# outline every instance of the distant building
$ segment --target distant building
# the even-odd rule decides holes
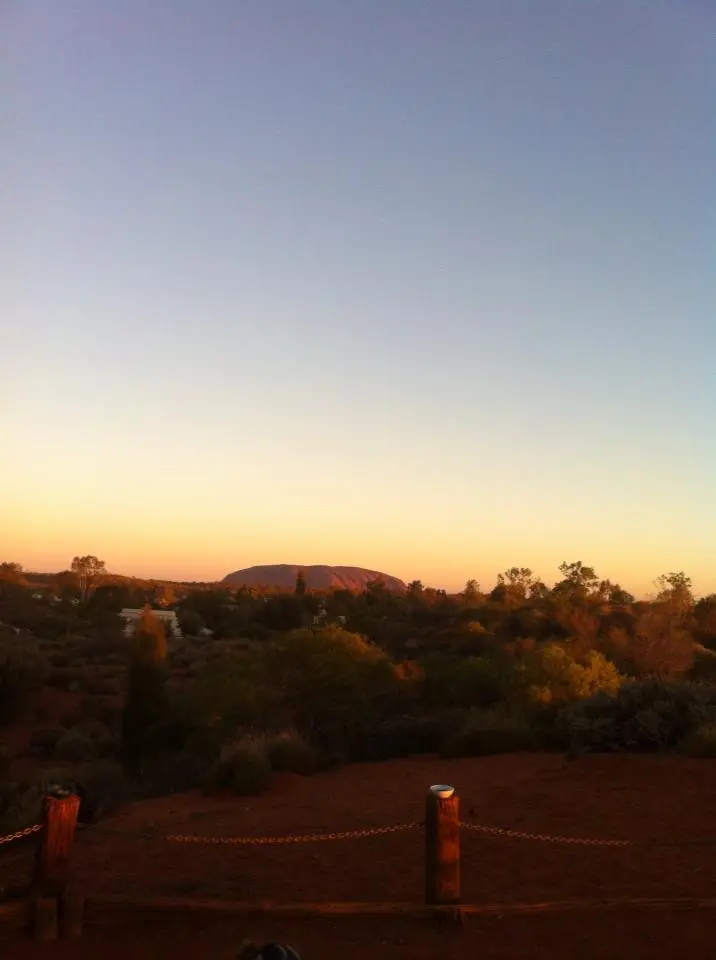
[[[181,629],[175,612],[167,610],[150,610],[151,614],[158,620],[169,624],[171,634],[175,637],[182,637]],[[137,623],[144,612],[142,609],[125,608],[121,610],[120,615],[125,622],[125,636],[131,636],[135,632]]]

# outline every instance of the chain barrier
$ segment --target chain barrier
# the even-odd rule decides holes
[[[425,825],[422,820],[382,827],[357,829],[351,831],[274,836],[215,837],[184,835],[167,835],[165,839],[172,842],[205,845],[277,845],[358,839],[409,831]],[[648,840],[640,841],[575,837],[534,833],[469,822],[460,821],[460,828],[494,838],[533,841],[576,846],[613,848],[667,846],[671,847],[709,845],[716,844],[716,838],[689,840]],[[25,831],[8,839],[13,839],[29,831]],[[29,828],[30,833],[42,827]],[[151,839],[157,835],[147,836]]]
[[[570,837],[531,833],[472,823],[460,822],[462,828],[490,836],[511,839],[517,839],[565,844],[588,846],[625,847],[634,845],[634,841],[624,840],[602,840],[598,839]]]
[[[44,825],[40,823],[0,838],[0,846],[11,843],[13,841],[29,836],[42,830]]]
[[[349,840],[409,831],[422,825],[419,821],[382,827],[361,829],[350,831],[299,835],[267,836],[213,837],[178,835],[169,835],[165,839],[175,842],[214,845],[277,845],[325,841]]]

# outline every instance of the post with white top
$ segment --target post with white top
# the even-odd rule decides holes
[[[453,906],[460,904],[460,839],[459,798],[452,786],[446,785],[433,785],[428,792],[426,802],[426,905]]]

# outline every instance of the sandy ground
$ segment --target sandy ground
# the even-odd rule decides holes
[[[574,846],[543,841],[494,839],[464,830],[462,858],[463,901],[478,903],[526,903],[587,898],[716,898],[716,826],[711,823],[716,786],[716,763],[671,757],[586,757],[570,763],[556,755],[516,756],[447,761],[425,758],[344,767],[312,778],[281,776],[261,798],[206,797],[192,794],[135,804],[99,825],[80,830],[73,854],[73,879],[92,896],[117,895],[289,901],[421,901],[423,888],[423,839],[421,830],[352,840],[259,846],[183,844],[165,839],[171,834],[217,837],[280,835],[362,829],[422,819],[425,793],[431,782],[453,783],[461,796],[463,820],[542,834],[635,841],[634,847]],[[147,957],[229,956],[242,936],[287,937],[301,949],[305,959],[356,958],[519,957],[713,957],[716,953],[716,911],[626,908],[612,911],[473,919],[462,928],[440,928],[416,921],[335,919],[252,924],[181,917],[127,922],[108,937],[101,926],[90,926],[81,944],[14,944],[18,957],[64,956]]]

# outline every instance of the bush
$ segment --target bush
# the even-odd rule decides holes
[[[425,660],[424,702],[429,709],[456,708],[460,709],[483,708],[492,708],[505,698],[507,680],[504,669],[494,660],[482,657],[434,656]]]
[[[67,731],[61,726],[46,726],[34,730],[31,735],[28,747],[30,753],[48,759],[53,756],[56,746],[61,739],[66,735]]]
[[[374,760],[383,760],[437,752],[444,738],[443,722],[440,716],[421,717],[407,716],[398,716],[387,720],[378,725],[369,735],[365,749],[365,759]]]
[[[5,835],[25,828],[41,821],[44,798],[44,792],[39,785],[11,782],[0,782],[0,834]]]
[[[339,752],[374,726],[385,714],[387,703],[397,696],[401,682],[386,655],[362,637],[336,628],[330,628],[322,631],[296,630],[280,635],[267,646],[261,661],[265,687],[281,692],[281,709],[298,729],[323,750]]]
[[[316,771],[318,763],[317,753],[313,746],[295,730],[287,730],[278,734],[268,737],[266,741],[266,750],[273,769],[279,771],[286,771],[303,775],[310,775]]]
[[[108,760],[101,760],[93,762],[81,763],[68,768],[43,770],[37,787],[43,797],[50,788],[61,788],[76,794],[80,799],[79,821],[87,823],[96,821],[117,809],[131,798],[131,791],[122,768],[118,763]]]
[[[615,695],[600,693],[581,702],[564,707],[557,715],[556,728],[563,744],[571,748],[598,751],[630,750],[635,751],[652,751],[674,748],[690,734],[700,727],[716,719],[716,686],[678,681],[649,680],[625,683]]]
[[[212,784],[216,789],[229,790],[239,796],[257,795],[263,791],[270,781],[272,768],[264,740],[246,736],[238,740],[224,748],[211,778]]]
[[[716,720],[699,727],[684,737],[679,745],[679,751],[686,756],[704,758],[712,758],[716,757]]]
[[[96,760],[98,756],[98,752],[94,742],[90,737],[76,730],[71,730],[59,739],[54,750],[55,759],[72,763]]]
[[[441,752],[444,757],[471,756],[478,756],[535,750],[539,744],[537,734],[524,716],[499,710],[483,711],[474,710],[469,712],[460,728],[447,739]]]
[[[614,664],[597,651],[591,650],[581,660],[576,660],[562,647],[556,644],[548,644],[528,653],[520,664],[518,674],[520,683],[529,702],[545,706],[549,706],[580,700],[601,691],[610,694],[616,693],[621,683],[621,678]]]
[[[100,760],[94,763],[82,764],[72,772],[74,786],[81,800],[80,819],[84,822],[95,822],[105,815],[114,811],[130,799],[130,788],[122,768],[118,763],[108,760]]]
[[[26,634],[18,634],[0,627],[0,720],[6,721],[11,720],[24,705],[28,695],[41,687],[47,674],[49,666],[34,638]]]
[[[150,797],[167,796],[184,791],[201,788],[210,780],[215,761],[212,756],[188,749],[177,752],[165,752],[154,754],[146,760],[136,774],[136,782],[140,796],[144,798]]]

